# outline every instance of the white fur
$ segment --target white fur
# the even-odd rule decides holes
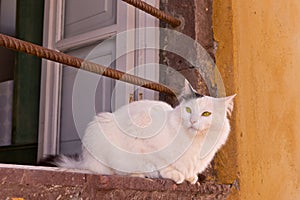
[[[63,167],[76,168],[88,170],[98,174],[113,175],[111,174],[138,176],[155,178],[157,177],[170,178],[179,184],[186,180],[193,184],[197,182],[198,178],[198,174],[204,171],[211,161],[216,153],[226,141],[230,131],[230,125],[227,117],[231,112],[233,108],[233,96],[222,98],[216,98],[205,96],[204,97],[181,102],[181,104],[174,109],[165,102],[145,100],[134,102],[124,106],[113,113],[100,113],[90,122],[82,139],[83,147],[81,158],[79,161],[73,161],[66,157],[61,157],[61,162],[56,164]],[[211,112],[211,116],[202,116],[202,112]],[[188,114],[186,107],[191,108],[192,112]]]

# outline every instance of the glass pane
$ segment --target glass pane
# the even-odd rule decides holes
[[[11,144],[12,122],[13,86],[13,71],[15,60],[15,53],[11,50],[0,47],[0,53],[1,57],[0,62],[0,146],[9,145]],[[15,36],[16,6],[16,0],[0,0],[0,33],[9,35],[11,36]]]
[[[71,154],[80,152],[81,148],[81,144],[79,135],[83,135],[84,129],[78,129],[78,124],[76,127],[74,121],[78,120],[78,110],[83,109],[79,111],[81,116],[79,118],[80,123],[86,123],[82,127],[86,127],[87,123],[91,121],[96,113],[106,111],[111,111],[111,96],[114,84],[114,80],[109,78],[65,66],[63,70],[62,87],[61,131],[60,138],[60,153]],[[70,51],[67,54],[94,62],[106,66],[114,67],[112,63],[115,59],[115,40],[107,40],[99,45],[93,45]],[[95,99],[92,99],[85,93],[93,93]],[[80,107],[75,103],[79,101]],[[89,112],[87,118],[85,112]],[[88,111],[92,110],[92,112]]]
[[[116,0],[65,0],[65,18],[64,37],[66,38],[94,30],[116,24]]]

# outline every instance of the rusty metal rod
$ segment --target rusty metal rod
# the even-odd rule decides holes
[[[182,22],[178,19],[170,15],[169,15],[162,11],[140,0],[122,0],[125,2],[155,17],[175,27],[179,26],[181,23]]]
[[[87,71],[108,77],[125,82],[140,86],[146,88],[164,93],[171,95],[174,95],[173,91],[166,86],[149,80],[145,79],[117,70],[101,65],[88,61],[78,58],[53,50],[37,45],[8,36],[0,33],[0,46],[33,55],[42,58],[53,61],[70,66]]]

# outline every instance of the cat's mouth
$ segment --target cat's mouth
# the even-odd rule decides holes
[[[193,127],[195,126],[190,126],[188,129],[191,131],[197,131],[195,132],[199,131],[199,128]]]
[[[195,134],[202,134],[200,135],[207,133],[207,130],[208,132],[209,128],[202,129],[191,126],[187,129],[190,131]]]

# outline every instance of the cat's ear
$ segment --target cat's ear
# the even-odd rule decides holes
[[[232,112],[234,104],[234,97],[237,95],[235,94],[230,96],[224,97],[225,101],[226,108],[228,116],[229,115],[230,116]]]
[[[199,98],[204,96],[200,94],[191,86],[191,85],[186,79],[185,82],[184,87],[181,92],[181,93],[178,98],[180,103],[181,102],[184,100],[195,98]]]

